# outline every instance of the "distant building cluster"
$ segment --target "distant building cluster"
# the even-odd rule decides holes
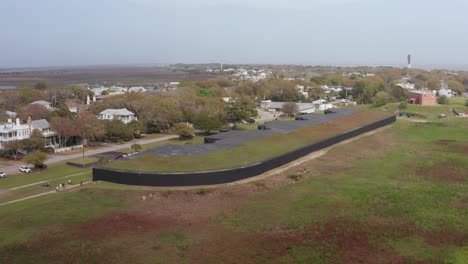
[[[128,93],[143,93],[147,91],[148,89],[144,87],[140,86],[128,87],[113,86],[107,87],[100,85],[92,85],[87,87],[88,89],[89,90],[93,92],[96,97],[97,100],[107,97],[125,94]]]

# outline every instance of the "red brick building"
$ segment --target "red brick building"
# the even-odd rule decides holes
[[[417,104],[426,106],[431,105],[437,105],[436,95],[433,92],[429,91],[410,91],[408,94],[409,99],[409,103],[413,104]]]

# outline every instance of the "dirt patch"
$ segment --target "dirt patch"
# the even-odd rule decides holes
[[[460,153],[464,154],[468,154],[468,142],[463,141],[449,140],[439,140],[434,142],[435,145],[442,150],[448,152]]]
[[[455,168],[448,162],[439,162],[429,166],[423,166],[425,165],[418,166],[415,170],[416,175],[422,178],[430,180],[447,182],[456,183],[462,183],[468,179],[468,172],[459,170]]]
[[[166,230],[176,225],[176,221],[168,217],[156,217],[136,212],[127,212],[123,213],[112,213],[100,218],[79,225],[73,233],[80,239],[97,240],[111,236],[118,236],[125,233],[138,233],[148,231]]]

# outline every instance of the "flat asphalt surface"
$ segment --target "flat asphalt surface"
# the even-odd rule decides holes
[[[270,136],[277,134],[286,133],[302,128],[315,125],[326,123],[336,118],[355,114],[360,111],[356,110],[332,109],[333,113],[327,114],[317,114],[299,115],[305,120],[283,121],[277,121],[277,120],[265,123],[266,130],[249,130],[245,131],[239,130],[232,130],[207,137],[205,138],[215,142],[213,143],[186,145],[164,145],[145,151],[139,153],[128,158],[129,160],[139,156],[148,155],[162,156],[166,157],[177,156],[187,156],[205,154],[215,151],[235,147],[249,141]]]

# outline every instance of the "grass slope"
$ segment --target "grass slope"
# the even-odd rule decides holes
[[[0,208],[0,263],[288,263],[468,263],[468,159],[468,119],[457,119],[430,123],[413,123],[400,121],[379,133],[331,149],[326,155],[297,166],[283,173],[255,183],[230,186],[200,194],[195,191],[160,191],[150,188],[126,190],[122,188],[117,190],[103,189],[97,184],[76,192],[52,195]]]

